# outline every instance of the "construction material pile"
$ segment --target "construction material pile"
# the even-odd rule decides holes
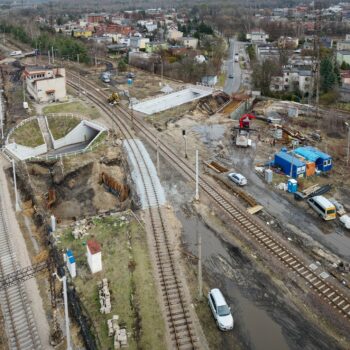
[[[73,229],[72,234],[73,235],[75,239],[80,239],[87,235],[89,231],[93,225],[93,223],[90,219],[89,222],[87,219],[83,219],[81,220],[76,222]]]
[[[100,303],[101,307],[100,308],[100,312],[103,314],[107,314],[111,312],[111,307],[110,294],[108,286],[108,280],[105,278],[101,280],[103,281],[98,283],[99,295]]]
[[[121,328],[118,323],[119,317],[118,315],[113,315],[112,319],[107,320],[108,332],[109,337],[114,336],[114,349],[118,349],[123,348],[128,346],[127,339],[127,333],[125,328]]]

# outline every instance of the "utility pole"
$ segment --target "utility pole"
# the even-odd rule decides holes
[[[197,149],[196,152],[196,189],[195,200],[198,201],[199,201],[199,153]]]
[[[15,209],[16,211],[20,211],[20,206],[18,202],[18,195],[17,188],[16,177],[15,160],[13,159],[12,158],[13,174],[14,185],[15,199]]]
[[[187,141],[186,134],[186,130],[182,130],[183,138],[184,136],[185,146],[185,156],[186,160],[188,158],[187,153]]]
[[[52,64],[54,64],[54,49],[52,45],[51,49],[52,53]]]
[[[156,144],[156,157],[157,171],[159,177],[159,136],[157,133]]]
[[[50,50],[48,50],[48,64],[50,65],[51,64],[50,59]]]
[[[78,93],[80,97],[81,92],[80,81],[80,71],[79,66],[80,62],[79,58],[79,54],[77,54],[78,70]]]
[[[348,132],[348,136],[347,151],[347,158],[346,165],[349,166],[349,160],[350,144],[350,124],[347,122],[345,122],[345,124],[347,128]]]
[[[55,273],[54,274],[63,284],[63,293],[64,301],[65,321],[66,328],[67,346],[67,350],[72,350],[71,345],[69,320],[68,307],[67,288],[67,279],[65,275],[61,278]]]
[[[202,236],[201,231],[197,229],[198,241],[198,292],[199,300],[201,300],[203,295],[202,276]]]

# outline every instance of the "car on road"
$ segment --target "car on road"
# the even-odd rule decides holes
[[[235,62],[239,62],[239,55],[240,54],[236,53],[234,58]]]
[[[241,186],[243,186],[247,184],[247,180],[242,174],[238,173],[233,173],[233,172],[228,174],[229,179],[235,183]]]
[[[208,294],[208,303],[212,311],[214,317],[216,321],[217,325],[220,330],[225,331],[232,330],[234,326],[234,322],[233,317],[231,313],[231,309],[228,305],[222,293],[218,288],[213,288]]]
[[[235,78],[234,77],[233,74],[229,74],[228,78],[229,77],[231,79]]]

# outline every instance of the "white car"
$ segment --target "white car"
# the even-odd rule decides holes
[[[247,184],[247,180],[242,174],[236,173],[232,173],[228,174],[229,179],[237,184],[241,186],[243,186]]]
[[[234,321],[232,316],[230,307],[227,304],[224,297],[219,289],[216,288],[211,290],[208,294],[208,302],[213,314],[213,315],[220,330],[225,331],[232,330],[234,326]]]

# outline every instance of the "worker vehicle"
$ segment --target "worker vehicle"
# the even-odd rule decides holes
[[[231,313],[231,308],[228,306],[226,301],[220,290],[217,288],[211,290],[208,294],[208,303],[212,311],[214,317],[216,321],[217,325],[220,330],[225,331],[232,330],[234,326],[234,322],[233,317]]]
[[[119,93],[113,92],[108,98],[108,100],[107,100],[110,105],[114,105],[119,104],[120,100],[120,98],[118,94]]]
[[[307,201],[311,208],[315,210],[324,220],[332,220],[336,218],[336,208],[332,202],[331,202],[326,198],[322,196],[315,196],[308,199],[307,200]]]
[[[229,179],[240,186],[243,186],[247,184],[247,180],[243,175],[238,173],[233,173],[233,172],[228,174]]]

